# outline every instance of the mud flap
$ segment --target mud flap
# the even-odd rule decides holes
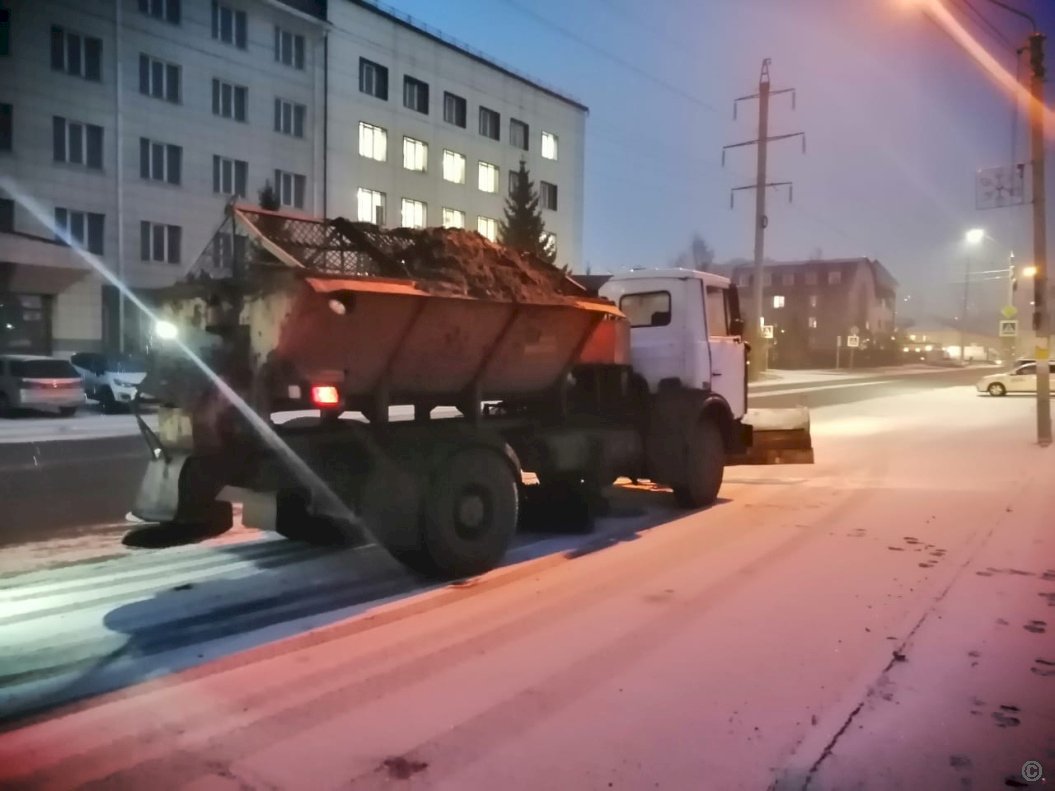
[[[810,428],[809,411],[805,406],[781,409],[749,409],[742,421],[745,428],[746,449],[743,453],[727,456],[727,465],[813,464],[814,458]]]

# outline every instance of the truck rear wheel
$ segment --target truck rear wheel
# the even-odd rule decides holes
[[[518,513],[517,483],[508,460],[492,449],[468,446],[456,452],[439,466],[428,485],[421,507],[421,549],[408,553],[400,553],[400,559],[417,570],[447,578],[465,577],[485,572],[500,564],[511,541],[516,528]]]
[[[719,426],[712,420],[703,419],[690,430],[689,443],[685,456],[686,465],[681,482],[673,487],[674,495],[679,507],[697,509],[712,505],[717,498],[724,477],[725,455],[723,438]]]

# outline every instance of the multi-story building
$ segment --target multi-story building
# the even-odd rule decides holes
[[[893,341],[897,282],[880,262],[865,258],[766,263],[763,273],[763,304],[761,314],[766,324],[774,327],[770,364],[785,367],[834,364],[836,345],[845,345],[847,336],[856,329],[863,350],[887,348]],[[747,316],[759,315],[753,308],[753,264],[741,263],[733,266],[726,272],[738,286],[741,303]]]
[[[166,285],[186,273],[215,232],[232,197],[255,202],[261,188],[270,181],[284,207],[314,215],[339,215],[391,225],[460,225],[494,237],[512,171],[524,158],[540,191],[548,230],[555,233],[559,264],[577,265],[581,256],[584,106],[382,7],[358,0],[0,0],[0,174],[9,188],[0,188],[0,350],[65,353],[138,344],[137,312],[75,251],[54,240],[67,234],[133,290]]]

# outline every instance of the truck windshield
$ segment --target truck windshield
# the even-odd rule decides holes
[[[624,295],[620,300],[619,305],[620,309],[628,318],[632,327],[656,327],[669,325],[671,320],[671,302],[670,293],[665,291],[650,292]]]

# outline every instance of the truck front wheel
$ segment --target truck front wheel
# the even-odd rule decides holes
[[[713,420],[703,419],[695,425],[689,434],[689,444],[685,454],[686,465],[681,482],[673,487],[674,495],[679,506],[694,509],[706,507],[714,503],[717,498],[723,480],[725,461],[724,443],[721,430]]]
[[[421,511],[422,551],[419,555],[418,569],[423,554],[434,574],[449,578],[469,576],[486,572],[500,563],[513,537],[518,519],[517,483],[509,462],[494,450],[481,447],[467,447],[456,452],[435,471],[424,498]]]

